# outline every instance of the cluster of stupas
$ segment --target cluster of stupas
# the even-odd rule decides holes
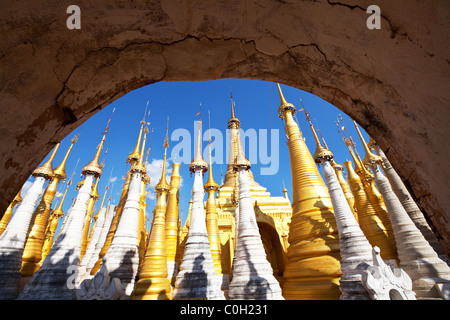
[[[334,161],[332,151],[320,139],[306,112],[316,144],[315,152],[311,153],[294,118],[297,111],[294,105],[286,101],[278,84],[281,103],[277,114],[284,120],[292,174],[292,197],[273,197],[253,179],[250,162],[245,156],[239,133],[240,123],[231,104],[232,115],[228,123],[230,135],[230,149],[227,172],[220,186],[213,179],[210,147],[208,164],[202,157],[200,119],[195,155],[188,168],[194,177],[188,219],[181,227],[179,210],[180,163],[174,163],[169,185],[166,180],[168,127],[164,144],[164,157],[160,181],[155,185],[156,199],[150,230],[146,228],[147,211],[146,196],[148,151],[144,162],[145,147],[148,131],[144,115],[134,151],[125,159],[130,165],[118,204],[105,203],[107,186],[98,212],[94,214],[94,204],[100,197],[97,190],[103,167],[100,157],[109,126],[109,121],[92,161],[81,170],[85,178],[77,184],[78,192],[65,216],[62,207],[73,176],[69,180],[59,204],[52,205],[59,182],[66,180],[65,166],[68,156],[77,140],[75,136],[60,165],[54,169],[52,163],[59,146],[54,148],[48,160],[33,172],[34,182],[22,200],[19,192],[0,220],[0,299],[99,299],[172,300],[207,299],[218,300],[383,299],[448,299],[450,272],[445,253],[418,207],[384,154],[372,139],[367,145],[355,122],[355,126],[365,151],[365,158],[361,159],[350,136],[343,136],[353,161],[346,161],[342,166]],[[63,215],[62,227],[56,235],[57,225]],[[208,179],[203,183],[204,174],[209,168]]]

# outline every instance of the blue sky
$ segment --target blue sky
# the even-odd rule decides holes
[[[75,186],[82,179],[81,170],[83,166],[92,160],[108,120],[111,116],[110,128],[106,138],[100,160],[105,160],[105,164],[98,188],[100,198],[95,207],[95,213],[98,209],[110,176],[108,197],[112,188],[112,204],[118,204],[123,182],[129,167],[125,160],[135,147],[142,118],[148,101],[147,121],[150,122],[148,130],[154,129],[153,135],[147,137],[146,150],[150,145],[149,166],[151,181],[147,198],[147,213],[150,217],[155,204],[154,185],[159,181],[164,150],[163,144],[166,131],[167,118],[169,115],[168,182],[173,162],[170,158],[174,148],[178,150],[189,141],[176,140],[177,133],[189,133],[191,150],[190,158],[194,157],[194,141],[198,132],[195,123],[200,117],[195,115],[201,110],[204,138],[202,147],[208,151],[208,126],[217,134],[221,134],[223,138],[213,142],[213,146],[220,146],[221,139],[224,147],[212,156],[222,154],[222,159],[216,156],[217,164],[213,163],[213,172],[215,181],[220,184],[221,170],[225,176],[226,168],[226,136],[227,122],[230,117],[230,91],[233,95],[236,115],[239,119],[244,133],[256,133],[256,141],[245,141],[245,152],[248,159],[252,152],[252,171],[256,180],[274,196],[282,196],[283,182],[292,197],[290,164],[283,121],[277,116],[277,109],[280,104],[276,83],[256,80],[230,79],[223,79],[200,82],[159,82],[130,92],[98,112],[63,140],[53,163],[54,168],[61,162],[73,136],[79,132],[78,142],[74,146],[67,162],[66,171],[68,177],[64,183],[60,183],[58,190],[63,194],[67,182],[74,171],[73,183],[69,190],[62,211],[67,212],[76,193]],[[334,106],[314,95],[285,85],[281,85],[286,100],[301,110],[300,97],[314,124],[320,129],[337,162],[341,163],[351,158],[335,123],[340,113],[343,117],[349,133],[354,139],[359,153],[364,156],[364,151],[350,118]],[[180,192],[180,208],[183,225],[187,217],[193,179],[190,174],[187,163],[182,163],[180,170],[182,181]],[[298,112],[296,117],[310,152],[314,153],[315,143],[307,121],[303,112]],[[272,163],[263,164],[264,154],[272,159]],[[259,147],[267,145],[267,153]],[[26,184],[30,185],[34,178],[30,177]],[[362,129],[364,136],[367,142],[369,137]],[[264,174],[265,169],[271,174]]]

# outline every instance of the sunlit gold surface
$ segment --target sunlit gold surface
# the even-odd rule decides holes
[[[155,187],[157,197],[152,226],[147,248],[142,268],[139,274],[139,280],[135,286],[133,299],[138,300],[166,300],[172,298],[171,286],[168,277],[166,251],[165,222],[165,218],[167,206],[166,202],[169,186],[166,181],[166,156],[168,144],[167,143],[167,135],[166,133],[165,150],[162,171],[160,181]]]
[[[141,122],[141,125],[137,141],[136,145],[133,151],[127,158],[126,162],[133,163],[139,160],[140,156],[140,148],[142,135],[143,129],[145,123],[144,118]]]
[[[80,259],[82,259],[87,249],[88,243],[88,238],[91,222],[91,220],[95,203],[98,199],[99,198],[98,189],[99,178],[97,178],[91,193],[90,198],[87,205],[87,209],[85,217],[85,220],[82,233],[82,237],[80,255]]]
[[[338,232],[335,221],[330,197],[326,186],[308,149],[301,135],[299,128],[292,115],[292,105],[288,105],[289,109],[282,106],[287,104],[278,85],[281,101],[280,112],[285,121],[285,130],[287,135],[291,166],[293,193],[292,204],[293,212],[289,235],[288,262],[284,274],[283,296],[287,299],[338,299],[340,295],[339,286],[339,280],[341,275]]]
[[[139,214],[138,227],[137,242],[139,254],[139,267],[142,267],[142,265],[144,258],[146,246],[146,233],[145,226],[146,212],[146,208],[147,204],[145,203],[146,193],[146,185],[145,180],[141,180],[141,190],[139,204]]]
[[[3,233],[8,223],[12,216],[14,207],[22,201],[21,194],[20,196],[21,191],[18,192],[18,193],[10,204],[7,209],[3,215],[1,220],[0,223],[0,235]]]
[[[101,176],[102,172],[102,167],[99,162],[99,160],[101,152],[109,127],[109,122],[108,120],[108,124],[105,130],[100,143],[97,148],[97,150],[95,155],[93,159],[88,164],[83,167],[82,172],[83,175],[90,173],[97,177]]]
[[[166,213],[165,228],[166,250],[167,262],[175,261],[178,241],[178,231],[179,209],[179,195],[180,175],[179,170],[181,164],[177,163],[173,163],[173,168],[170,183],[170,188],[168,194],[167,209]]]
[[[192,203],[193,203],[192,199],[189,200],[188,215],[185,222],[183,226],[182,227],[180,222],[179,226],[179,230],[178,243],[176,255],[176,262],[179,266],[181,264],[181,260],[183,256],[185,247],[185,243],[187,239],[187,235],[189,230],[190,225],[191,215]]]
[[[367,239],[372,246],[379,246],[381,255],[384,260],[393,260],[397,259],[397,253],[395,239],[390,237],[383,222],[378,215],[364,188],[360,178],[355,172],[351,161],[347,161],[343,163],[346,168],[350,187],[355,198],[355,205],[357,209],[359,224]]]
[[[109,188],[108,184],[105,188],[105,190],[98,210],[96,214],[92,216],[93,221],[92,226],[89,233],[89,238],[88,242],[90,242],[90,240],[93,234],[93,232],[96,226],[97,220],[102,209],[103,208],[106,197],[107,192]]]
[[[216,274],[222,274],[221,252],[220,243],[219,231],[218,224],[218,216],[216,204],[215,193],[219,187],[215,182],[213,178],[212,167],[211,152],[211,148],[209,148],[209,172],[208,179],[204,186],[205,189],[208,195],[205,208],[205,215],[208,238],[210,244],[211,252],[212,257]]]
[[[377,213],[385,225],[389,234],[392,239],[393,237],[393,232],[388,212],[385,204],[381,194],[378,190],[375,185],[374,178],[374,174],[370,172],[368,168],[371,164],[376,163],[381,163],[382,158],[379,156],[371,152],[360,131],[358,125],[354,122],[355,127],[364,148],[365,154],[364,160],[361,160],[358,153],[356,151],[356,155],[360,163],[361,163],[362,171],[359,175],[369,196],[370,200],[374,206]]]
[[[80,134],[78,134],[74,136],[75,137],[71,140],[71,144],[66,153],[62,161],[59,166],[55,169],[54,170],[54,175],[59,177],[61,181],[66,179],[67,176],[65,170],[66,163],[69,155],[72,149],[74,144],[77,142],[78,136]]]
[[[58,182],[66,178],[65,169],[66,162],[69,155],[76,140],[77,136],[75,136],[60,165],[54,170],[52,170],[52,179],[45,191],[40,201],[33,214],[33,217],[30,224],[30,229],[25,246],[22,258],[21,277],[31,277],[40,267],[39,263],[42,258],[42,250],[46,231],[49,220],[49,216],[51,209],[51,205],[57,191]],[[46,163],[48,168],[51,168],[53,159],[61,143],[58,143],[50,158]]]
[[[237,153],[239,144],[242,147],[241,141],[238,137],[239,130],[241,126],[239,119],[235,116],[234,103],[231,99],[231,117],[228,121],[228,126],[230,137],[230,144],[229,155],[227,164],[227,168],[224,180],[221,187],[234,187],[236,184],[236,176],[234,170],[234,164],[236,160]],[[246,174],[250,184],[250,187],[255,187],[260,185],[255,181],[252,171],[249,169]]]
[[[319,139],[315,129],[310,120],[309,114],[308,114],[306,110],[305,109],[305,113],[311,129],[313,134],[316,145],[315,154],[314,152],[313,158],[317,163],[321,163],[320,159],[323,158],[330,160],[334,157],[331,151],[324,147],[322,145]]]
[[[39,268],[38,264],[41,260],[42,248],[44,237],[44,233],[47,225],[50,208],[51,203],[56,193],[59,180],[59,178],[55,176],[47,188],[33,215],[30,225],[31,225],[31,229],[28,235],[27,240],[22,257],[22,262],[21,273],[22,277],[32,276]]]
[[[146,245],[146,233],[145,226],[146,212],[146,208],[147,204],[145,203],[146,197],[146,184],[151,180],[147,175],[147,171],[146,169],[148,161],[148,157],[149,149],[147,153],[147,157],[145,163],[143,162],[146,139],[146,136],[148,132],[148,128],[146,127],[144,132],[145,132],[143,140],[142,149],[137,162],[132,163],[131,171],[140,173],[142,178],[141,179],[141,188],[139,200],[139,210],[138,223],[137,238],[137,242],[139,257],[139,268],[141,268],[143,263],[145,253]],[[140,123],[143,124],[144,120]]]
[[[61,143],[57,143],[57,144],[53,150],[48,160],[43,164],[39,167],[34,170],[32,174],[34,176],[44,176],[47,180],[51,180],[52,179],[54,174],[52,166],[52,163]]]
[[[378,162],[382,160],[381,157],[371,152],[364,139],[360,131],[358,126],[354,120],[354,125],[362,143],[365,151],[365,157],[363,161],[363,162],[365,165],[369,165],[373,163]]]
[[[104,256],[107,252],[110,246],[119,223],[128,194],[129,187],[131,180],[132,175],[130,169],[127,173],[126,179],[124,183],[118,205],[117,206],[116,213],[114,216],[104,244],[99,254],[99,257],[96,263],[92,269],[90,274],[93,275],[99,270],[102,260]]]
[[[50,216],[45,235],[44,241],[42,247],[42,254],[40,263],[41,265],[50,251],[53,241],[56,229],[58,224],[59,218],[62,218],[64,215],[62,208],[68,190],[71,184],[71,180],[68,180],[67,186],[60,203],[56,209],[54,209]]]
[[[129,187],[131,182],[132,174],[131,167],[127,174],[125,181],[122,187],[122,191],[120,197],[116,210],[116,213],[113,218],[105,242],[102,247],[100,251],[98,259],[91,271],[90,275],[94,275],[100,268],[101,263],[103,258],[107,252],[112,242],[113,238],[118,226],[124,207],[126,201],[128,196]],[[131,165],[138,160],[133,157],[128,157],[126,162],[130,161]],[[137,144],[140,146],[140,141],[141,135],[140,133]],[[142,129],[142,123],[141,126]]]
[[[286,254],[289,244],[287,240],[292,210],[291,204],[287,196],[273,196],[263,187],[254,180],[251,170],[247,170],[247,177],[250,183],[250,193],[255,210],[256,218],[267,257],[273,270],[273,273],[282,286],[283,280],[283,274],[287,260]],[[234,129],[229,125],[231,138],[229,163],[226,176],[219,189],[215,201],[217,216],[218,233],[220,242],[221,270],[224,281],[224,288],[226,288],[228,279],[231,275],[232,264],[234,255],[236,230],[235,226],[236,201],[238,197],[238,183],[233,166],[236,160],[238,148],[242,147],[239,135],[239,131]],[[189,215],[184,228],[180,230],[180,237],[181,243],[178,252],[182,252],[183,248],[183,242],[188,231],[189,221]],[[213,208],[208,208],[208,202],[212,200],[212,196],[209,196],[205,206],[205,214],[208,218],[209,211]],[[237,119],[234,114],[233,104],[232,107],[232,117],[229,122],[237,126]],[[216,184],[209,176],[206,184],[204,185],[205,189]],[[213,220],[207,220],[207,228],[210,228],[209,222],[213,222]],[[250,164],[247,159],[242,160],[249,166]]]
[[[208,168],[208,166],[206,162],[202,157],[201,142],[202,137],[201,136],[201,129],[202,123],[200,119],[198,123],[199,129],[197,140],[196,149],[196,150],[194,158],[192,160],[189,165],[189,169],[192,173],[196,171],[194,170],[199,167],[202,168],[202,172],[206,172]]]
[[[381,194],[375,186],[374,177],[373,173],[368,170],[367,166],[382,160],[381,157],[371,152],[362,135],[356,122],[354,122],[355,128],[365,151],[365,156],[363,161],[361,158],[355,148],[355,153],[351,152],[351,154],[355,162],[359,162],[360,170],[357,174],[359,175],[364,189],[374,210],[375,210],[377,217],[381,222],[383,226],[383,231],[386,235],[387,238],[384,253],[382,248],[379,246],[381,250],[380,255],[385,260],[394,260],[399,263],[396,244],[392,227],[387,209]],[[348,146],[350,151],[352,149]],[[369,236],[368,238],[370,243]],[[362,228],[364,232],[363,226]]]

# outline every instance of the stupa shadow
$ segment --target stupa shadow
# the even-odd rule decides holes
[[[198,298],[203,299],[207,297],[208,282],[208,278],[207,274],[203,268],[203,262],[205,258],[202,252],[197,256],[196,256],[193,262],[191,271],[185,273],[181,282],[180,287],[189,292],[188,296],[194,299]]]
[[[259,276],[257,271],[252,261],[249,258],[245,261],[247,262],[250,272],[250,279],[247,283],[244,289],[245,296],[252,300],[267,300],[267,293],[271,291],[270,283],[264,278]],[[249,256],[249,252],[247,247],[244,243],[243,248],[245,253],[247,257]]]
[[[55,243],[39,269],[35,272],[18,297],[19,300],[73,300],[75,297],[75,292],[79,285],[79,264],[80,260],[74,249],[65,250],[64,247],[59,245],[64,239],[66,235],[62,234]],[[57,258],[63,256],[59,259]]]

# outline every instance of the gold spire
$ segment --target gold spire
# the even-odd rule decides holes
[[[109,184],[111,180],[114,167],[112,167],[111,170],[110,175],[107,182],[104,193],[103,198],[101,202],[100,207],[96,215],[98,217],[99,214],[104,204],[104,202],[106,198],[107,192],[109,189]],[[111,200],[111,196],[110,194],[109,201]]]
[[[204,189],[207,190],[211,189],[215,191],[219,189],[219,188],[218,184],[214,181],[213,177],[212,168],[211,146],[211,135],[209,130],[209,141],[208,145],[209,149],[209,174],[208,179],[205,185],[204,184]]]
[[[251,164],[249,160],[246,158],[242,149],[242,146],[239,142],[238,144],[238,148],[235,162],[234,167],[235,170],[238,170],[239,167],[245,167],[245,170],[249,170],[251,168]],[[238,131],[237,136],[237,137],[240,141],[240,134]]]
[[[207,171],[208,170],[208,166],[206,162],[202,157],[202,153],[201,144],[202,140],[201,133],[201,129],[202,123],[200,118],[198,125],[198,130],[197,141],[196,152],[194,157],[189,166],[189,170],[194,173],[196,168],[201,168],[203,173]]]
[[[314,154],[313,157],[316,163],[321,163],[321,158],[323,158],[329,160],[333,159],[333,155],[331,151],[326,148],[323,147],[320,141],[312,123],[310,119],[309,114],[305,109],[304,111],[307,119],[311,128],[316,144],[316,149]]]
[[[289,230],[289,246],[287,250],[288,261],[284,273],[283,295],[285,299],[338,299],[340,295],[339,286],[339,280],[341,275],[340,264],[339,238],[330,197],[327,187],[303,139],[298,125],[293,118],[294,106],[286,102],[278,83],[281,104],[278,110],[279,117],[285,120],[285,128],[291,164],[292,182],[292,217]]]
[[[150,178],[147,173],[147,169],[149,154],[151,149],[150,144],[151,144],[151,140],[154,130],[154,128],[153,127],[150,136],[149,143],[149,147],[146,154],[146,158],[144,166],[145,170],[142,176],[142,179],[146,185],[150,183]]]
[[[288,189],[287,191],[286,187],[283,188],[283,193],[285,198],[288,199]]]
[[[371,200],[368,191],[364,186],[359,175],[354,170],[351,161],[347,161],[343,163],[346,168],[348,180],[353,195],[354,195],[356,211],[358,216],[357,220],[367,239],[372,246],[378,246],[381,250],[381,255],[384,260],[398,260],[396,245],[393,235],[391,237],[389,230]]]
[[[91,230],[89,236],[89,242],[93,234],[94,228],[95,230],[97,220],[102,209],[103,208],[109,186],[109,182],[111,179],[112,174],[112,170],[106,186],[105,189],[99,208],[96,214],[94,214],[92,218],[93,218],[94,222],[91,228]]]
[[[2,217],[0,223],[0,235],[2,234],[6,227],[9,221],[12,216],[14,207],[19,203],[22,201],[21,195],[20,194],[22,190],[22,188],[17,194],[13,200],[10,204],[5,212]]]
[[[362,176],[364,171],[363,165],[358,153],[356,149],[353,141],[346,138],[344,138],[344,142],[348,148],[350,154],[352,158],[355,163],[355,171],[357,174]],[[354,151],[353,149],[354,147]]]
[[[133,151],[127,158],[126,162],[130,163],[134,163],[135,161],[139,160],[140,154],[140,147],[143,129],[145,122],[145,118],[147,110],[148,105],[148,101],[147,104],[142,121],[140,123],[141,125],[139,133],[137,142],[135,147]]]
[[[149,299],[156,300],[162,300],[171,299],[172,296],[170,283],[168,278],[165,233],[167,201],[166,197],[169,190],[169,186],[166,181],[166,157],[168,145],[168,123],[167,121],[166,136],[164,144],[165,151],[164,156],[162,175],[160,181],[155,187],[157,193],[157,197],[152,226],[145,255],[140,273],[140,278],[135,287],[133,299],[138,300],[145,300]]]
[[[103,258],[107,252],[112,242],[113,238],[118,226],[124,207],[126,201],[128,196],[129,187],[131,182],[132,175],[131,168],[127,173],[125,181],[122,187],[122,191],[120,197],[119,202],[116,208],[116,212],[112,220],[110,228],[107,235],[106,239],[100,252],[98,256],[99,257],[93,268],[92,267],[90,275],[94,275],[100,268],[101,263]]]
[[[63,209],[62,209],[67,192],[69,188],[72,183],[72,180],[69,180],[67,183],[66,189],[62,197],[61,201],[58,206],[55,210],[53,210],[52,214],[56,215],[60,217],[62,217],[64,214]]]
[[[344,169],[343,165],[337,163],[337,161],[336,163],[334,159],[330,159],[332,160],[330,161],[332,166],[335,171],[343,171]]]
[[[144,164],[143,161],[146,140],[146,136],[148,132],[148,128],[146,126],[145,130],[144,139],[140,156],[138,163],[134,162],[131,168],[131,171],[141,173],[141,188],[139,200],[139,213],[138,226],[137,241],[139,256],[139,267],[141,269],[145,253],[146,243],[146,232],[145,228],[146,210],[147,204],[145,203],[146,197],[146,184],[150,179],[146,173],[147,162],[150,148],[148,150],[146,159]]]
[[[284,119],[284,114],[285,110],[290,110],[293,116],[296,112],[296,109],[294,105],[286,101],[282,92],[279,84],[277,83],[278,90],[281,102],[281,103],[278,109],[278,116],[282,119]]]
[[[109,129],[109,124],[111,120],[111,118],[107,121],[107,125],[104,131],[102,139],[99,145],[98,145],[96,153],[92,161],[83,167],[82,172],[83,175],[89,174],[93,174],[94,176],[98,178],[102,173],[102,168],[99,163],[99,159],[100,155],[106,135]],[[113,108],[113,114],[114,112],[115,108],[114,110]]]
[[[22,200],[21,194],[22,188],[18,193],[13,200],[14,203],[16,204],[20,203],[23,199]]]
[[[89,234],[89,231],[91,227],[91,219],[93,211],[93,208],[98,198],[99,198],[98,189],[99,178],[98,177],[96,181],[94,184],[93,188],[92,188],[90,197],[88,201],[86,214],[85,216],[85,220],[82,233],[82,237],[80,253],[80,259],[82,259],[87,249],[88,244],[89,240],[88,238]]]
[[[178,248],[178,232],[179,210],[179,198],[180,176],[180,163],[173,162],[173,168],[170,183],[170,189],[168,193],[167,207],[166,211],[165,222],[165,231],[166,253],[166,257],[168,265],[169,270],[169,278],[171,278],[171,282],[175,281],[174,272],[173,273],[175,267],[176,255]]]
[[[99,179],[97,179],[95,183],[92,191],[91,196],[97,200],[100,197],[98,191],[98,185]]]
[[[231,117],[228,121],[228,129],[239,129],[240,127],[240,123],[239,119],[235,117],[234,104],[233,98],[231,92]]]
[[[234,167],[239,147],[239,144],[242,149],[242,143],[239,137],[238,133],[240,130],[240,121],[236,118],[234,110],[234,102],[232,99],[232,118],[228,122],[228,126],[230,138],[230,146],[228,158],[227,169],[225,175],[224,180],[220,187],[234,187],[236,183],[235,182],[236,176]],[[250,184],[250,188],[257,187],[260,185],[255,180],[252,172],[249,168],[246,173]]]
[[[64,216],[64,212],[63,212],[62,208],[67,192],[69,188],[72,183],[72,180],[79,162],[79,159],[78,159],[69,181],[67,182],[67,186],[61,201],[56,209],[52,211],[49,220],[45,233],[44,241],[42,247],[42,255],[41,260],[39,263],[41,266],[43,261],[44,261],[52,246],[56,228],[57,228],[59,218]]]
[[[371,150],[376,146],[376,142],[370,135],[369,139],[369,143],[367,144],[370,150]]]
[[[365,152],[365,156],[363,160],[363,163],[367,165],[369,165],[373,163],[375,163],[382,160],[381,157],[378,156],[371,152],[362,135],[356,122],[354,120],[353,122],[364,148]]]
[[[61,142],[58,142],[55,147],[48,160],[42,165],[34,170],[32,174],[34,177],[41,176],[45,177],[47,180],[51,180],[54,176],[54,172],[52,167],[52,163],[56,154],[57,150],[59,149],[60,143]]]
[[[163,166],[160,180],[156,186],[155,187],[155,191],[158,192],[167,191],[170,187],[166,180],[166,165],[167,149],[169,145],[168,142],[168,130],[169,116],[167,119],[166,134],[166,136],[164,141],[164,145],[163,145],[165,150],[164,153]]]
[[[54,174],[55,176],[59,176],[59,179],[62,180],[66,179],[67,175],[66,176],[65,168],[66,162],[71,151],[73,146],[77,141],[79,134],[76,134],[71,141],[71,144],[67,151],[63,160],[58,167],[54,170]]]
[[[208,179],[204,186],[205,190],[212,189],[217,190],[219,189],[219,185],[215,182],[213,178],[213,174],[211,168],[211,153],[210,151],[209,158],[209,167],[210,169]]]
[[[348,134],[346,126],[344,123],[344,120],[340,114],[339,115],[336,122],[335,121],[337,128],[338,126],[338,132],[342,134],[343,139],[344,143],[347,147],[352,158],[355,164],[355,172],[360,176],[363,174],[364,170],[364,166],[357,151],[355,143],[352,137]]]
[[[188,215],[187,218],[185,222],[184,228],[188,228],[188,230],[190,226],[191,214],[192,206],[193,202],[191,198],[189,201]]]
[[[58,224],[59,218],[64,216],[64,213],[62,209],[67,192],[69,188],[72,183],[72,176],[67,183],[67,187],[57,208],[53,210],[50,216],[45,235],[42,247],[41,259],[39,263],[40,265],[44,261],[51,249],[56,229]]]
[[[374,176],[366,167],[359,155],[356,149],[355,144],[351,136],[344,137],[344,141],[347,146],[355,164],[355,172],[358,176],[363,189],[370,202],[370,206],[374,211],[377,217],[371,216],[371,209],[366,209],[366,211],[359,212],[358,208],[356,209],[358,216],[358,221],[361,221],[363,216],[369,216],[370,218],[367,228],[370,228],[370,222],[377,220],[381,220],[378,226],[374,227],[379,231],[376,231],[385,233],[390,243],[385,245],[390,249],[382,249],[382,257],[386,260],[398,260],[396,253],[396,245],[394,241],[393,231],[387,210],[382,197],[380,193],[377,189],[374,183]],[[376,162],[378,156],[372,153],[368,148],[355,122],[355,126],[366,151],[366,156],[365,160],[370,159],[368,163],[370,165],[372,161]],[[355,200],[357,203],[355,192],[352,191],[355,196]],[[363,224],[365,223],[360,223],[364,232]],[[346,130],[344,125],[341,130]],[[341,115],[339,120],[343,122]],[[349,182],[350,184],[350,176],[348,176]],[[380,231],[377,229],[383,229]],[[381,249],[381,245],[378,245]]]
[[[59,167],[53,172],[53,176],[40,201],[34,212],[33,217],[30,223],[30,229],[28,233],[27,240],[23,251],[22,258],[21,277],[31,277],[40,267],[39,263],[42,257],[42,248],[45,238],[45,231],[47,228],[49,221],[49,216],[51,209],[51,204],[57,191],[57,186],[60,180],[65,177],[64,167],[69,153],[72,146],[71,146],[65,156],[63,161]]]
[[[143,162],[145,147],[146,140],[146,136],[148,132],[148,128],[146,126],[144,130],[144,135],[143,139],[142,148],[140,154],[138,158],[138,161],[133,161],[133,163],[130,170],[133,172],[138,172],[142,174],[142,175],[146,173],[146,167],[145,167]]]
[[[105,135],[103,135],[103,137],[100,143],[97,148],[97,151],[93,159],[93,160],[83,167],[82,172],[83,175],[92,174],[96,177],[99,177],[102,173],[102,169],[99,163],[99,159],[100,155],[103,145],[105,139]]]
[[[208,180],[204,186],[204,188],[208,195],[205,208],[206,213],[205,215],[208,238],[210,245],[211,253],[213,261],[216,274],[222,274],[223,272],[221,262],[221,246],[219,233],[217,208],[216,204],[215,193],[219,188],[218,184],[214,181],[213,176],[211,150],[211,136],[209,133],[209,175]]]
[[[355,218],[358,222],[358,216],[355,207],[355,200],[349,186],[345,180],[343,173],[343,166],[335,162],[332,152],[328,148],[326,144],[325,140],[322,134],[320,133],[322,139],[324,143],[325,147],[321,146],[318,136],[316,132],[309,116],[308,112],[305,110],[306,117],[309,123],[313,133],[316,143],[317,147],[314,156],[314,158],[317,163],[320,163],[320,158],[327,158],[334,170],[338,181],[343,191],[344,195]]]

